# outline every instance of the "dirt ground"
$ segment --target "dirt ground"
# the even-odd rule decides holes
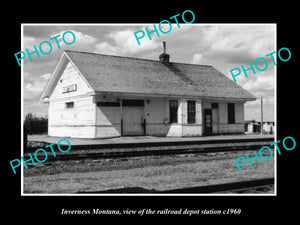
[[[29,193],[57,193],[61,194],[91,191],[101,191],[111,189],[134,187],[138,187],[147,189],[164,190],[223,183],[251,180],[251,179],[268,178],[274,177],[274,157],[267,161],[261,160],[260,164],[255,160],[252,161],[252,167],[247,163],[241,166],[242,171],[238,171],[234,159],[248,154],[250,158],[254,156],[254,151],[237,152],[203,153],[199,154],[164,156],[154,156],[114,159],[92,159],[46,162],[31,166],[26,171],[24,168],[24,194]],[[268,158],[268,155],[264,157]]]

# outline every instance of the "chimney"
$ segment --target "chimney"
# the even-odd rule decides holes
[[[163,42],[163,49],[164,49],[162,54],[160,55],[159,56],[159,60],[162,62],[169,62],[170,54],[169,56],[166,52],[166,42]]]

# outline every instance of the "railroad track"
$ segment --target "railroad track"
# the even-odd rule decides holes
[[[267,188],[272,188],[274,185],[274,178],[267,178],[263,179],[259,179],[247,181],[227,183],[223,184],[220,184],[201,186],[194,187],[175,189],[159,191],[152,189],[151,190],[138,187],[133,187],[114,189],[106,190],[102,191],[84,192],[76,192],[81,194],[102,193],[145,193],[162,194],[166,194],[168,193],[173,194],[177,193],[178,194],[196,194],[222,193],[254,193],[258,190],[263,193],[264,191],[269,189]]]
[[[177,145],[175,146],[197,145],[215,144],[242,143],[248,143],[269,142],[273,142],[275,138],[263,138],[251,139],[247,138],[241,139],[234,139],[212,140],[205,140],[185,141],[184,138],[179,142],[180,141],[175,142],[169,141],[150,142],[132,143],[110,143],[86,145],[72,145],[72,151],[76,150],[97,149],[105,149],[112,148],[116,149],[121,148],[129,148],[150,147],[161,147],[172,146]],[[35,151],[35,150],[40,147],[26,147],[25,152],[30,152]]]
[[[190,154],[211,153],[220,152],[257,150],[275,140],[272,138],[263,138],[265,139],[248,140],[250,139],[226,140],[214,140],[200,141],[178,142],[170,142],[140,143],[134,144],[130,143],[118,144],[86,145],[80,145],[72,146],[71,150],[67,153],[61,154],[56,148],[56,157],[53,157],[51,153],[48,156],[48,161],[55,160],[64,160],[93,159],[124,158],[133,157],[150,156],[167,155]],[[38,148],[36,147],[31,147],[26,149],[26,152],[32,152]]]
[[[83,159],[107,159],[124,158],[135,157],[148,156],[169,155],[188,154],[211,153],[231,151],[245,151],[252,150],[254,151],[264,146],[265,145],[247,145],[249,146],[221,147],[209,147],[192,149],[188,148],[183,148],[164,150],[151,150],[129,151],[106,152],[87,153],[69,154],[60,154],[55,157],[49,158],[48,161],[52,159],[55,160],[60,160]]]

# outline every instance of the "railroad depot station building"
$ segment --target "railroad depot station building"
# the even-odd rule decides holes
[[[74,51],[64,51],[59,60],[41,96],[41,100],[49,104],[48,113],[48,135],[62,137],[93,138],[102,138],[137,135],[168,136],[197,136],[217,134],[244,133],[244,102],[257,99],[256,98],[224,75],[211,66],[169,62],[170,57],[164,50],[157,60],[150,60]]]

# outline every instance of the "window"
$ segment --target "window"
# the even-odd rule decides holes
[[[97,102],[97,106],[106,107],[120,107],[120,102]]]
[[[234,124],[235,122],[235,104],[233,103],[229,103],[227,104],[228,112],[228,124]]]
[[[67,108],[74,108],[74,102],[67,102],[65,103],[66,107]]]
[[[195,123],[196,123],[196,102],[194,101],[187,101],[187,120],[188,124]]]
[[[77,89],[77,85],[75,84],[67,86],[66,86],[62,88],[62,93],[66,93],[74,91],[78,90]]]
[[[212,109],[217,108],[215,109],[219,108],[219,104],[217,103],[211,103],[211,107]]]
[[[177,113],[178,109],[178,101],[176,100],[170,100],[169,103],[169,107],[170,119],[170,123],[177,123],[178,121]]]

